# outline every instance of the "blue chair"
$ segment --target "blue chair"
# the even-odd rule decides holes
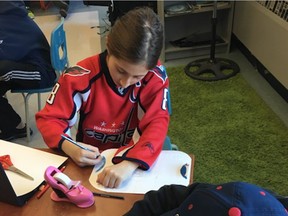
[[[59,25],[53,30],[51,34],[50,44],[51,50],[50,48],[51,62],[53,67],[56,73],[57,77],[55,80],[55,84],[61,74],[69,65],[67,51],[66,41],[66,37],[65,32],[63,27],[64,25],[64,18],[62,17]],[[26,126],[27,138],[27,142],[30,142],[30,137],[29,104],[29,100],[30,96],[34,94],[38,94],[38,111],[42,110],[41,109],[41,93],[47,93],[51,92],[54,86],[54,85],[51,86],[47,88],[33,89],[13,89],[12,88],[11,93],[21,93],[23,97],[25,106],[25,114]]]
[[[58,76],[57,79],[58,81],[59,76],[62,74],[65,69],[69,67],[68,54],[67,49],[66,38],[66,34],[64,30],[64,18],[62,17],[59,25],[52,31],[50,45],[51,43],[51,51],[50,49],[51,55],[51,59],[52,65],[55,70],[56,71]]]
[[[163,147],[162,149],[165,150],[179,150],[177,145],[171,143],[171,140],[169,136],[166,136]],[[168,89],[168,92],[167,105],[170,116],[172,113],[172,109],[171,100],[170,89]]]
[[[172,115],[172,109],[171,100],[170,89],[168,89],[168,103],[167,101],[168,105],[167,103],[169,114]]]

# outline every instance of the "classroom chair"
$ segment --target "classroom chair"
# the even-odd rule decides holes
[[[170,137],[168,136],[166,136],[163,146],[163,148],[161,149],[166,150],[179,150],[177,145],[176,144],[172,144],[171,141]],[[170,116],[172,113],[172,109],[171,100],[170,89],[168,89],[167,105]]]
[[[68,56],[66,40],[66,34],[64,28],[64,19],[65,18],[61,17],[61,20],[58,26],[52,31],[51,36],[51,43],[50,41],[51,47],[51,51],[50,49],[51,57],[51,61],[52,65],[56,72],[58,81],[59,76],[63,73],[65,69],[69,67],[69,63]]]
[[[53,67],[56,73],[56,76],[55,83],[51,86],[47,88],[33,89],[11,89],[11,93],[21,93],[23,97],[25,106],[25,114],[26,126],[27,138],[27,142],[30,142],[30,126],[29,115],[30,117],[29,110],[29,99],[31,95],[36,94],[38,95],[38,111],[42,110],[41,109],[41,93],[47,93],[51,92],[60,75],[69,65],[67,52],[66,37],[64,29],[64,17],[63,19],[62,17],[60,22],[51,33],[50,43],[51,49],[50,48],[51,62]]]

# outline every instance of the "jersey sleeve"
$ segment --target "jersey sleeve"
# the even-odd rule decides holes
[[[89,83],[89,75],[90,71],[79,66],[75,66],[68,69],[65,73],[61,75],[58,82],[54,87],[49,97],[47,98],[45,107],[41,111],[36,114],[36,123],[39,130],[42,135],[45,142],[50,148],[58,148],[61,140],[61,134],[65,133],[76,123],[77,119],[77,112],[81,106],[87,100],[88,94],[79,94],[87,87]]]
[[[160,66],[149,72],[150,74],[144,78],[142,85],[143,86],[139,94],[139,101],[137,109],[137,114],[139,119],[139,123],[133,135],[132,139],[128,145],[120,147],[113,158],[113,163],[118,163],[123,160],[127,160],[135,162],[139,164],[139,167],[145,170],[149,169],[153,164],[161,152],[165,138],[167,134],[170,116],[169,117],[168,104],[169,82],[164,66]]]

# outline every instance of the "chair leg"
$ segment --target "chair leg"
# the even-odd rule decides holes
[[[162,150],[172,150],[171,143],[171,141],[169,137],[167,136],[166,136],[163,146]]]
[[[31,95],[30,93],[29,95],[29,93],[25,95],[26,94],[22,93],[23,99],[24,97],[25,109],[25,114],[26,126],[27,142],[29,143],[31,138],[30,137],[30,128],[29,113],[29,99]]]
[[[178,151],[179,149],[177,145],[175,144],[171,144],[172,150],[174,150]]]
[[[42,94],[38,93],[38,111],[42,110],[41,109],[41,95]]]

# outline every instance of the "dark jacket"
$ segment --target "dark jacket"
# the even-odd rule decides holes
[[[179,185],[174,185],[164,186],[157,191],[151,191],[144,195],[144,199],[136,202],[130,211],[125,214],[125,216],[197,216],[227,216],[231,215],[252,216],[287,216],[288,214],[285,208],[288,208],[288,198],[276,195],[269,191],[255,185],[243,182],[231,182],[228,183],[216,185],[200,183],[195,183],[187,187]]]
[[[50,56],[50,47],[48,42],[45,36],[41,30],[35,22],[27,15],[27,11],[25,5],[23,1],[0,1],[0,60],[7,60],[25,63],[30,64],[37,66],[38,70],[41,74],[41,79],[43,80],[42,87],[49,86],[55,81],[56,75],[53,68],[52,68]]]

